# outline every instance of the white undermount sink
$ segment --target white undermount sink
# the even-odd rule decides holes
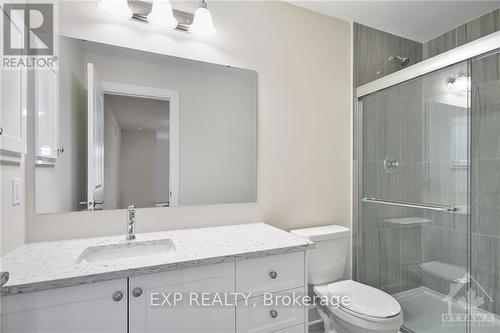
[[[91,262],[89,263],[95,262],[110,261],[145,256],[163,254],[170,252],[175,251],[175,247],[173,241],[170,239],[159,239],[161,240],[138,241],[132,241],[124,243],[104,245],[86,247],[77,260],[77,264],[83,261]]]

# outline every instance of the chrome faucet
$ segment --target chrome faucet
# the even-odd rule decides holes
[[[135,213],[136,213],[135,209],[135,205],[131,205],[128,207],[127,214],[127,233],[126,240],[131,241],[129,240],[133,240],[136,238],[135,233]]]

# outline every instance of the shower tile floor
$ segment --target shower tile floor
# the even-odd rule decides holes
[[[466,327],[447,327],[441,323],[441,314],[448,314],[448,303],[444,298],[446,296],[436,292],[428,288],[422,287],[412,289],[393,295],[398,301],[403,309],[404,323],[404,327],[412,332],[421,333],[449,333],[466,332]],[[488,327],[473,327],[470,333],[496,333],[500,332],[500,318],[496,315],[494,323]],[[464,313],[463,309],[456,301],[452,301],[451,307],[454,314]],[[490,314],[481,310],[480,314]]]

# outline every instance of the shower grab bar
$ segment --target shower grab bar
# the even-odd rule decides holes
[[[435,211],[439,211],[452,213],[457,212],[458,208],[451,206],[441,205],[427,204],[414,202],[396,201],[391,201],[379,199],[371,197],[362,198],[362,202],[366,202],[371,203],[384,205],[411,208],[416,208],[430,210]]]

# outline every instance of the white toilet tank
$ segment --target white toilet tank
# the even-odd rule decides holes
[[[309,283],[316,285],[326,284],[343,278],[347,258],[350,236],[349,228],[337,225],[327,225],[327,226],[299,229],[293,230],[290,232],[312,241],[315,243],[315,249],[309,251]]]

